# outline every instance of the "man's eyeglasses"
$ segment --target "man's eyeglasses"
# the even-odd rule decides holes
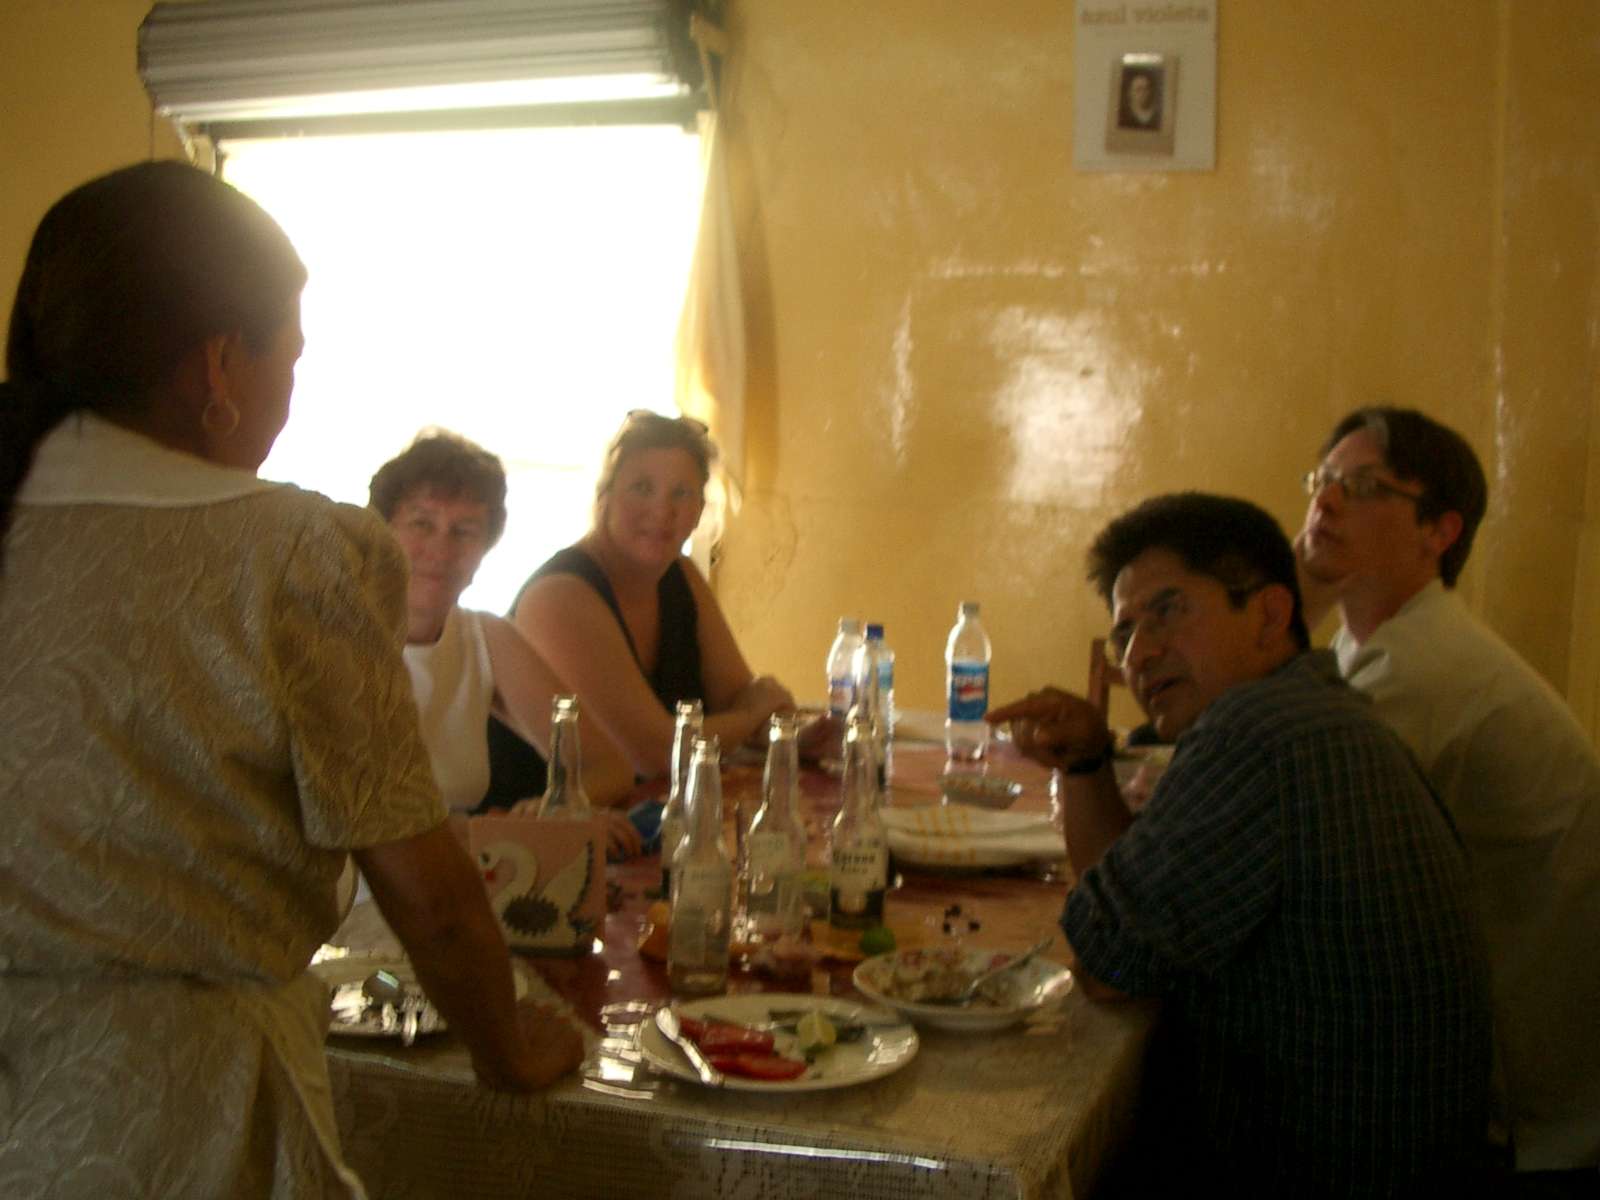
[[[1369,470],[1362,469],[1346,474],[1325,464],[1305,474],[1303,484],[1307,494],[1314,497],[1328,486],[1337,484],[1348,499],[1358,501],[1372,500],[1381,496],[1391,496],[1415,502],[1421,501],[1421,493],[1412,493],[1385,482]]]
[[[1126,617],[1113,626],[1104,642],[1105,657],[1110,666],[1119,670],[1123,668],[1135,633],[1142,630],[1145,636],[1165,640],[1184,626],[1192,616],[1192,607],[1186,594],[1174,587],[1158,592],[1137,616]],[[1268,581],[1261,580],[1250,584],[1225,588],[1230,604],[1236,608],[1252,595],[1266,586]]]

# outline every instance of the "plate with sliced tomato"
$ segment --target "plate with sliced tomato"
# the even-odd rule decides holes
[[[840,998],[784,993],[749,993],[673,1003],[681,1027],[724,1078],[723,1087],[734,1090],[784,1092],[821,1090],[851,1086],[889,1075],[914,1058],[920,1042],[911,1023],[889,1010]],[[653,1068],[697,1084],[701,1080],[682,1051],[665,1036],[652,1019],[638,1025],[640,1051]]]

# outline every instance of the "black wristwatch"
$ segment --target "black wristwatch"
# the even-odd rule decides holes
[[[1077,761],[1062,768],[1063,773],[1069,776],[1084,776],[1094,774],[1112,760],[1113,753],[1109,743],[1100,753],[1093,757]]]

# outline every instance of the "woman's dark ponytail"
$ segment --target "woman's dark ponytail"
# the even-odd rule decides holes
[[[9,528],[16,497],[31,467],[34,454],[39,444],[76,406],[58,392],[28,381],[2,380],[0,384],[0,571],[4,564],[4,537]]]

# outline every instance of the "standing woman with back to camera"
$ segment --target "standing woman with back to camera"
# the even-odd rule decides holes
[[[12,312],[0,406],[0,795],[6,819],[0,852],[0,1173],[8,1196],[362,1196],[362,1187],[341,1161],[323,1045],[327,992],[305,967],[338,922],[334,883],[352,853],[433,1000],[465,1041],[483,1083],[516,1091],[540,1086],[577,1064],[582,1042],[564,1022],[516,1007],[506,951],[475,870],[451,832],[421,741],[403,664],[405,562],[378,517],[255,475],[285,421],[301,340],[298,307],[306,272],[284,234],[260,208],[230,187],[182,163],[147,162],[83,184],[49,210],[33,239]]]

